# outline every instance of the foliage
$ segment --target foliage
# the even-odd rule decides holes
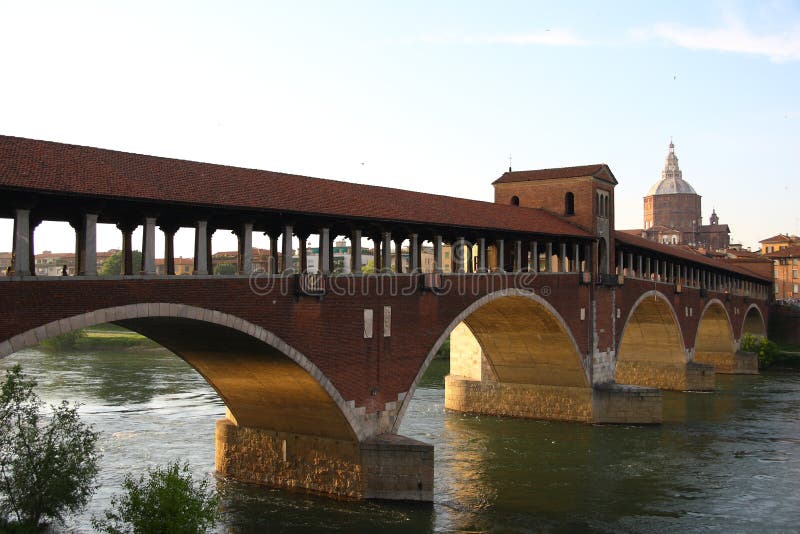
[[[113,534],[130,533],[188,533],[205,532],[213,527],[219,519],[219,496],[208,488],[208,482],[204,480],[198,484],[193,483],[188,463],[181,465],[177,460],[163,468],[157,467],[148,471],[147,475],[134,479],[131,474],[126,475],[123,485],[124,494],[112,496],[112,508],[106,511],[104,519],[92,518],[92,526],[99,531]]]
[[[361,270],[362,274],[370,274],[376,272],[375,267],[375,263],[374,259],[370,259],[366,264],[362,266]],[[395,266],[393,262],[391,266],[391,271],[395,273]]]
[[[117,251],[104,261],[100,269],[98,274],[102,276],[114,276],[123,274],[122,251]],[[133,250],[133,273],[138,274],[141,269],[142,261],[142,253],[137,250]]]
[[[450,337],[448,337],[440,347],[434,357],[437,358],[450,358]]]
[[[766,368],[774,364],[780,355],[780,350],[776,343],[762,336],[756,336],[747,332],[742,338],[740,345],[740,350],[747,352],[752,352],[757,354],[760,368]]]
[[[40,343],[40,346],[46,349],[56,351],[74,349],[81,339],[86,338],[84,330],[78,329],[45,340]]]
[[[232,263],[221,263],[214,266],[213,273],[216,275],[233,275],[237,274],[237,266]]]
[[[7,372],[0,394],[0,518],[17,531],[35,530],[46,518],[61,522],[66,512],[73,513],[82,509],[96,488],[93,483],[98,472],[99,453],[96,444],[99,434],[80,420],[77,405],[71,405],[64,401],[57,406],[51,405],[52,414],[46,421],[42,415],[43,401],[32,391],[37,382],[24,376],[18,364]]]

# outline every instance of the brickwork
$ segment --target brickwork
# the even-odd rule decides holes
[[[505,383],[501,382],[480,382],[449,374],[445,379],[445,408],[456,411],[492,415],[566,421],[592,422],[592,389],[587,387],[550,386],[546,385]]]
[[[662,395],[659,389],[616,384],[610,384],[593,388],[593,419],[595,423],[606,424],[660,424],[662,420]]]
[[[646,386],[661,389],[680,391],[713,391],[715,387],[714,369],[712,365],[690,363],[683,365],[633,360],[617,361],[616,372],[616,379],[618,383]]]
[[[231,477],[239,481],[292,489],[301,489],[348,498],[359,499],[364,497],[364,478],[358,443],[237,426],[226,418],[217,421],[216,434],[216,450],[215,461],[217,472],[224,476]]]

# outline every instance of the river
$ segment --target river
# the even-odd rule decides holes
[[[717,376],[717,392],[706,394],[664,393],[664,425],[651,427],[605,426],[486,417],[445,412],[443,382],[448,362],[439,360],[432,365],[413,399],[399,433],[435,444],[435,488],[433,505],[342,501],[231,482],[216,482],[224,493],[221,532],[512,532],[567,531],[625,532],[684,532],[691,530],[749,532],[800,530],[800,374],[764,374],[756,376]],[[81,416],[100,431],[103,454],[98,489],[85,513],[70,518],[58,531],[91,532],[90,517],[101,515],[126,474],[179,458],[189,461],[197,478],[214,476],[214,421],[224,416],[224,405],[205,380],[179,358],[163,350],[70,352],[52,353],[29,348],[0,361],[0,370],[20,362],[25,372],[39,381],[37,391],[48,403],[68,399],[82,403]]]

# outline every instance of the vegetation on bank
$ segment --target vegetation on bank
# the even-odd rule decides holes
[[[771,369],[776,370],[785,368],[800,369],[800,352],[792,351],[793,347],[782,347],[773,341],[769,340],[765,337],[751,334],[745,334],[742,338],[740,346],[740,351],[755,353],[758,357],[759,369],[766,370]]]
[[[37,532],[46,521],[62,521],[66,514],[78,512],[85,507],[96,488],[94,482],[97,475],[100,453],[97,448],[98,433],[79,419],[78,405],[71,405],[65,401],[58,405],[51,405],[49,417],[44,414],[44,403],[33,390],[37,382],[25,377],[19,365],[6,371],[5,381],[0,389],[0,532]]]
[[[155,342],[137,333],[112,325],[98,325],[100,326],[72,331],[46,340],[40,343],[41,347],[50,351],[73,350],[90,350],[106,348],[122,349],[133,348],[151,348],[160,347]]]

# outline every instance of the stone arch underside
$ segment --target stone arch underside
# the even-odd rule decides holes
[[[766,337],[767,333],[766,325],[762,314],[758,307],[754,304],[752,304],[747,311],[744,319],[740,338],[745,334],[749,334]]]
[[[453,332],[465,336],[472,335],[480,348],[485,361],[483,367],[490,376],[485,377],[500,382],[575,387],[588,387],[589,383],[574,342],[562,323],[552,312],[536,301],[522,296],[510,296],[491,301],[470,314]]]
[[[616,383],[655,387],[661,389],[680,390],[702,390],[713,389],[713,368],[687,366],[686,354],[680,326],[670,303],[662,294],[652,291],[643,295],[634,306],[623,329],[621,340],[617,350],[616,375]]]
[[[0,344],[0,358],[34,345],[46,339],[77,329],[104,323],[113,323],[140,333],[181,357],[203,376],[225,402],[230,417],[239,425],[289,434],[293,433],[356,444],[369,436],[367,431],[329,380],[303,355],[271,333],[246,321],[218,312],[181,304],[152,303],[106,308],[55,321],[20,334]]]
[[[727,312],[720,301],[711,301],[704,311],[699,323],[694,348],[694,362],[712,364],[718,372],[732,366],[735,350],[733,332]]]
[[[321,437],[346,441],[357,441],[355,434],[339,408],[330,396],[308,372],[277,349],[260,340],[234,329],[189,319],[166,317],[157,317],[114,321],[119,325],[141,334],[170,350],[195,368],[220,395],[235,422],[240,426]]]

